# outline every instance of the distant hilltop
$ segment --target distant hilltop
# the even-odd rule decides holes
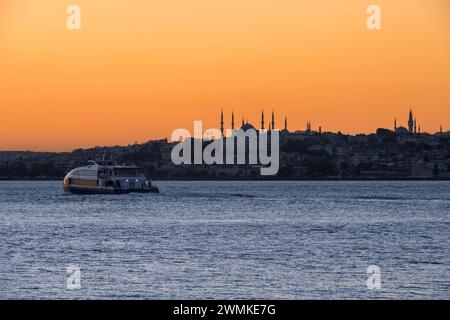
[[[440,131],[434,134],[420,132],[411,110],[409,128],[398,127],[395,119],[393,130],[381,128],[372,134],[347,135],[340,133],[324,132],[320,129],[314,132],[309,122],[304,131],[290,132],[287,127],[287,118],[285,118],[284,129],[280,131],[280,170],[276,176],[264,178],[259,175],[259,167],[252,165],[174,165],[171,160],[171,152],[174,144],[165,140],[149,141],[145,143],[125,146],[99,147],[87,149],[78,149],[71,152],[56,153],[52,152],[6,151],[0,152],[0,179],[62,179],[69,170],[84,164],[88,161],[105,155],[109,158],[120,163],[135,164],[143,167],[147,175],[152,179],[160,179],[185,180],[192,179],[213,180],[217,179],[236,180],[263,179],[340,179],[344,180],[359,179],[450,179],[450,132]],[[243,129],[255,127],[247,121],[243,121]],[[273,120],[269,125],[271,130],[275,125]],[[208,141],[202,143],[207,146]]]
[[[237,130],[241,130],[246,131],[250,129],[259,130],[268,130],[268,131],[276,129],[280,131],[280,133],[287,135],[293,135],[305,133],[317,133],[321,134],[323,130],[322,126],[318,126],[317,130],[313,130],[311,121],[307,121],[305,130],[300,130],[290,131],[288,128],[288,117],[284,115],[283,122],[283,127],[281,128],[276,126],[275,115],[274,111],[271,112],[270,122],[266,123],[264,110],[262,109],[260,127],[251,123],[243,117],[240,128],[236,126],[234,111],[232,111],[230,125],[232,131]],[[408,115],[407,127],[400,125],[398,125],[396,116],[393,121],[393,132],[399,134],[426,134],[426,132],[421,132],[421,126],[414,114],[411,106]],[[223,137],[226,130],[223,109],[220,114],[220,130]],[[441,124],[439,130],[436,134],[444,134],[442,126]]]

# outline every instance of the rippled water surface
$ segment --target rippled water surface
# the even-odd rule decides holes
[[[399,298],[425,299],[450,298],[450,182],[155,182],[161,189],[161,194],[136,194],[113,196],[81,196],[64,194],[60,182],[0,182],[0,298],[53,299],[105,299],[187,299],[196,298],[211,299],[268,298],[272,299]],[[377,291],[368,291],[366,270],[369,265],[380,266],[382,288]],[[68,265],[80,266],[81,272],[81,289],[73,291],[66,289]]]

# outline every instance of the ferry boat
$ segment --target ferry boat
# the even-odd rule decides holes
[[[159,192],[158,188],[152,185],[152,183],[146,178],[142,169],[136,166],[131,166],[119,165],[113,161],[94,161],[90,160],[88,165],[71,170],[64,179],[64,191],[69,193],[88,194],[118,194],[138,192],[140,193]]]

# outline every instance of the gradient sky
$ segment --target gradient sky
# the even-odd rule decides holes
[[[423,130],[435,132],[441,123],[447,131],[450,127],[450,0],[282,0],[127,0],[0,0],[0,150],[66,150],[97,145],[127,144],[168,137],[175,128],[192,128],[194,120],[204,120],[204,127],[218,127],[220,109],[224,109],[227,123],[233,109],[239,124],[243,115],[257,125],[263,107],[268,115],[274,108],[278,124],[282,124],[284,114],[288,116],[290,129],[304,129],[308,120],[326,130],[351,133],[370,132],[381,126],[392,128],[395,115],[399,124],[406,125],[408,111],[411,104]],[[66,9],[69,4],[80,5],[82,13],[82,28],[79,32],[66,30]],[[382,10],[382,31],[369,31],[366,26],[368,4],[378,4]]]

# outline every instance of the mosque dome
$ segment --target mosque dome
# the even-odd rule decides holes
[[[247,122],[248,123],[244,123],[246,124],[242,125],[240,129],[244,131],[244,132],[251,129],[254,130],[256,130],[254,126]]]
[[[409,132],[410,131],[406,128],[402,126],[401,126],[397,128],[396,127],[395,133],[400,134],[408,134]]]

